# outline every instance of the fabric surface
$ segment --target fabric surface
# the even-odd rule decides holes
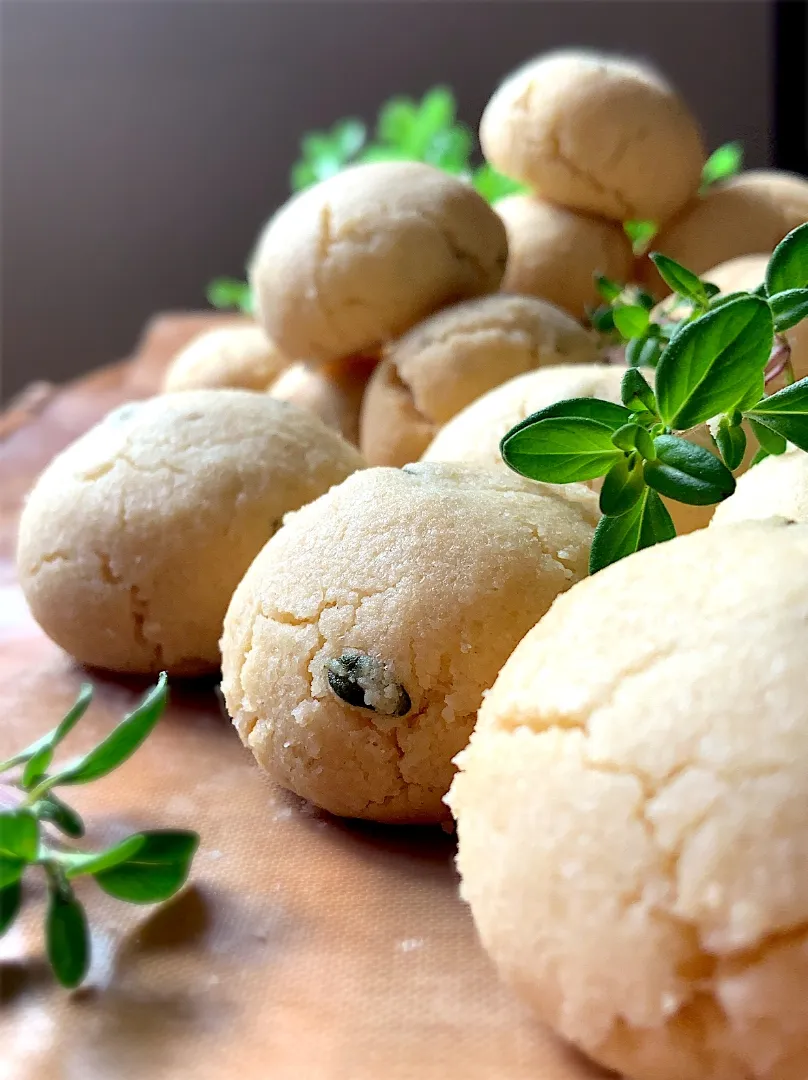
[[[168,711],[138,754],[110,777],[70,792],[94,842],[109,843],[139,828],[195,828],[202,838],[188,887],[164,908],[121,905],[84,880],[77,889],[87,906],[93,937],[93,963],[86,985],[72,994],[57,987],[43,958],[43,894],[32,871],[23,916],[0,942],[0,1080],[434,1080],[589,1080],[605,1076],[540,1027],[501,984],[477,942],[469,913],[457,896],[453,840],[446,832],[365,825],[332,819],[272,786],[256,768],[221,710],[214,682],[175,682]],[[19,748],[55,724],[87,678],[96,685],[95,703],[66,743],[65,754],[83,751],[124,715],[149,683],[82,670],[43,636],[31,619],[13,579],[14,536],[21,499],[52,455],[121,401],[153,393],[169,357],[196,332],[223,321],[221,316],[176,315],[153,321],[134,358],[52,393],[32,395],[17,406],[14,420],[0,434],[0,758]]]

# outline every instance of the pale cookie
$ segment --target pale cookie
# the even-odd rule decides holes
[[[508,242],[508,257],[502,290],[545,298],[581,320],[588,309],[601,303],[595,282],[595,274],[599,273],[622,284],[632,279],[633,257],[629,241],[620,225],[573,211],[530,196],[514,195],[498,201],[494,208],[505,224]]]
[[[458,822],[460,886],[484,946],[503,975],[547,1023],[603,1065],[635,1080],[799,1080],[808,1074],[808,709],[804,681],[808,633],[808,526],[748,523],[682,537],[630,556],[573,587],[520,643],[482,704],[477,725],[447,799]]]
[[[788,232],[808,221],[808,180],[794,174],[772,170],[753,170],[713,186],[700,198],[689,205],[654,238],[651,249],[664,253],[699,275],[720,264],[740,256],[772,251]],[[638,263],[638,275],[656,295],[665,296],[669,291],[649,259]]]
[[[482,697],[515,644],[560,593],[586,574],[590,544],[598,514],[595,497],[578,484],[569,499],[520,478],[450,466],[415,464],[400,470],[376,468],[350,479],[292,516],[264,548],[235,592],[225,620],[222,644],[224,697],[239,734],[272,779],[334,814],[394,822],[433,822],[447,816],[442,800],[453,774],[452,757],[467,741]]]
[[[175,356],[166,371],[163,383],[164,392],[228,388],[263,391],[274,381],[289,362],[258,326],[247,324],[236,324],[210,330],[196,337]]]
[[[82,663],[123,672],[198,674],[219,667],[218,642],[225,610],[236,585],[263,544],[279,528],[284,514],[319,496],[363,464],[360,454],[312,415],[262,394],[231,389],[165,395],[117,409],[54,459],[36,483],[22,514],[17,555],[18,576],[34,617],[53,640]]]
[[[551,364],[576,364],[595,360],[599,351],[595,339],[563,311],[538,298],[498,294],[449,307],[422,322],[387,349],[383,361],[370,380],[361,411],[360,446],[369,464],[399,466],[419,458],[439,428],[480,395],[516,375]]]
[[[432,312],[453,301],[496,291],[504,273],[507,250],[504,224],[472,186],[431,166],[411,161],[352,166],[292,198],[267,224],[253,256],[250,275],[259,318],[269,336],[291,357],[322,362],[371,351],[395,338]]]
[[[485,157],[501,172],[528,185],[536,194],[558,204],[616,220],[647,219],[661,223],[676,213],[697,190],[706,154],[698,124],[680,97],[656,71],[631,61],[586,51],[564,50],[543,55],[518,70],[500,86],[487,105],[480,124],[480,140]]]
[[[315,365],[298,362],[287,368],[268,388],[271,396],[291,403],[314,413],[328,426],[337,431],[352,444],[358,444],[360,408],[369,379],[378,362],[376,358],[350,357],[328,363]]]
[[[764,519],[777,517],[808,524],[808,454],[799,449],[793,448],[780,455],[766,458],[739,478],[735,492],[716,509],[711,525],[721,526],[752,519]]]
[[[422,461],[454,461],[474,466],[510,471],[503,461],[500,451],[500,441],[509,430],[528,416],[564,399],[582,397],[595,397],[616,403],[621,403],[621,384],[626,368],[601,364],[548,367],[512,379],[484,395],[460,412],[440,430],[422,455]],[[692,506],[663,498],[678,533],[687,533],[707,526],[713,514],[714,506]],[[712,452],[716,451],[706,424],[687,432],[687,437]],[[750,438],[741,470],[748,467],[757,448],[756,442]],[[654,371],[643,369],[643,374],[653,388]],[[591,481],[594,490],[600,490],[601,480]]]

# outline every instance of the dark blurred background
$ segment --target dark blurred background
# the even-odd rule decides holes
[[[295,0],[272,2],[181,0],[3,0],[0,10],[2,141],[2,396],[7,399],[33,378],[62,380],[127,354],[147,318],[158,310],[205,307],[205,284],[218,274],[240,275],[260,224],[288,195],[288,174],[303,132],[354,114],[372,122],[380,103],[395,93],[419,95],[438,82],[453,86],[462,118],[475,127],[487,98],[507,72],[537,53],[559,46],[586,45],[644,58],[657,64],[678,86],[702,121],[710,148],[730,139],[742,139],[748,167],[775,163],[795,169],[797,148],[777,126],[776,9],[784,6],[761,0],[657,0],[464,1],[460,0]],[[805,45],[789,34],[787,47],[804,65]]]

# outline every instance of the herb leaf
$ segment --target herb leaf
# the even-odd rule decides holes
[[[808,288],[808,222],[790,232],[776,247],[768,263],[765,278],[766,292],[771,296],[788,290]]]
[[[81,853],[67,853],[59,856],[59,861],[68,879],[81,875],[96,874],[107,869],[111,868],[135,855],[143,847],[145,840],[144,834],[135,834],[102,852],[85,854]]]
[[[640,498],[626,513],[616,516],[607,515],[602,518],[596,528],[590,553],[589,569],[591,574],[620,559],[641,549],[672,538],[676,535],[671,517],[658,494],[650,488],[645,487]]]
[[[509,195],[525,193],[527,189],[524,185],[500,173],[487,162],[474,169],[472,173],[472,184],[475,190],[485,199],[492,204]]]
[[[721,501],[735,490],[735,480],[731,473],[718,457],[706,449],[677,436],[661,435],[654,440],[656,459],[644,462],[644,477],[647,484],[663,495],[689,505],[710,505]]]
[[[737,174],[741,169],[743,161],[743,148],[741,142],[733,141],[718,147],[708,158],[703,168],[701,178],[701,192],[717,181],[729,178]]]
[[[644,334],[649,324],[649,314],[646,308],[639,305],[622,305],[614,308],[613,314],[614,324],[622,336],[627,340],[640,337]]]
[[[552,417],[539,420],[508,433],[502,440],[501,453],[507,465],[515,471],[532,479],[553,483],[565,483],[591,479],[604,475],[623,454],[611,442],[612,429],[593,420],[575,417]]]
[[[115,769],[136,751],[150,733],[161,716],[167,702],[167,677],[164,671],[160,676],[157,683],[133,712],[117,725],[110,735],[78,761],[48,779],[48,785],[86,783],[102,777]]]
[[[645,220],[628,220],[623,223],[623,228],[632,245],[633,253],[638,256],[644,253],[658,231],[658,227],[655,223]]]
[[[639,455],[625,455],[617,461],[605,476],[600,494],[599,502],[601,513],[611,515],[619,515],[628,511],[639,499],[645,486],[643,475],[642,460]]]
[[[30,862],[34,860],[37,856],[39,837],[39,827],[35,817],[27,808],[0,813],[0,855]]]
[[[656,456],[654,443],[648,431],[640,424],[633,422],[625,425],[612,435],[612,443],[625,452],[630,452],[637,450],[642,458],[651,459]]]
[[[695,274],[671,258],[659,252],[652,252],[649,257],[655,265],[660,275],[673,292],[689,300],[698,305],[706,305],[709,298],[709,293],[704,282]],[[717,291],[713,285],[712,290]]]
[[[16,880],[0,888],[0,938],[8,930],[19,912],[22,899],[22,888],[20,880]]]
[[[657,366],[662,352],[663,344],[658,338],[652,337],[636,338],[629,341],[626,347],[626,360],[630,368],[644,367],[653,368]]]
[[[551,404],[531,415],[511,429],[507,437],[524,428],[532,427],[537,421],[553,418],[566,418],[589,419],[608,428],[612,431],[616,431],[631,419],[631,411],[620,405],[603,399],[582,397],[562,400]]]
[[[84,825],[79,815],[69,806],[50,791],[32,806],[32,811],[40,820],[49,822],[57,827],[66,835],[72,838],[81,838],[84,834]]]
[[[239,310],[247,314],[253,314],[254,310],[253,299],[249,283],[226,277],[221,277],[210,282],[206,291],[206,298],[213,307],[222,310]]]
[[[63,883],[52,883],[46,920],[46,942],[48,958],[59,983],[68,988],[74,988],[82,981],[89,967],[90,953],[89,937],[86,917],[83,907],[74,896],[70,887]]]
[[[785,438],[761,423],[757,423],[753,418],[747,417],[748,421],[753,433],[757,439],[765,456],[778,456],[787,450],[787,442]]]
[[[4,889],[7,886],[19,880],[27,865],[27,861],[18,857],[0,853],[0,889]]]
[[[773,329],[771,312],[766,301],[750,296],[743,296],[703,315],[691,323],[682,326],[668,344],[656,370],[656,394],[661,418],[670,428],[687,429],[738,406],[747,405],[763,395],[763,373],[773,343]]]
[[[758,425],[763,425],[803,450],[808,450],[808,377],[790,385],[770,396],[762,398],[754,407],[744,413]]]
[[[168,899],[184,884],[200,839],[194,832],[166,831],[139,834],[142,842],[136,853],[126,860],[95,874],[95,880],[104,891],[117,898],[134,903],[152,903]]]
[[[647,410],[653,414],[656,410],[657,405],[655,396],[649,384],[640,372],[635,368],[629,368],[624,374],[621,384],[621,398],[624,406],[632,411]]]
[[[618,298],[623,291],[623,286],[616,282],[601,274],[595,274],[595,283],[599,294],[604,301],[610,303]]]
[[[48,748],[52,750],[62,741],[83,716],[91,702],[93,693],[92,686],[88,684],[83,684],[75,702],[60,723],[53,729],[35,741],[22,751],[0,764],[0,773],[15,766],[28,762],[42,751]]]
[[[733,471],[741,465],[746,448],[747,440],[746,434],[741,424],[733,424],[727,415],[721,418],[715,433],[715,440],[724,461],[728,468]]]
[[[774,318],[774,327],[777,332],[786,331],[808,317],[808,288],[797,288],[773,294],[769,299]]]

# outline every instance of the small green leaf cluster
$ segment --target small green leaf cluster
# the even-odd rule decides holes
[[[808,452],[808,378],[765,396],[765,375],[777,334],[808,314],[808,223],[791,232],[772,253],[762,289],[719,296],[716,289],[670,258],[654,253],[653,260],[681,302],[690,305],[691,313],[667,337],[647,338],[659,344],[653,389],[636,366],[628,366],[621,385],[622,405],[590,398],[564,400],[537,412],[510,430],[500,442],[504,462],[522,475],[545,482],[566,483],[604,478],[600,494],[602,517],[595,532],[590,561],[591,573],[633,552],[676,535],[675,528],[661,496],[691,505],[711,505],[728,497],[735,488],[734,474],[745,456],[747,424],[761,444],[756,459],[783,452],[788,442]],[[615,309],[615,325],[633,334],[643,323],[648,311],[640,304]],[[689,440],[686,432],[710,421],[715,453]]]
[[[47,956],[58,981],[68,988],[76,987],[85,977],[90,962],[91,948],[86,914],[71,885],[78,876],[91,876],[102,890],[115,898],[132,903],[153,903],[167,900],[185,883],[199,839],[195,832],[177,831],[140,832],[98,852],[80,852],[58,837],[54,829],[73,840],[84,836],[84,825],[78,814],[55,794],[54,788],[91,782],[109,774],[131,756],[149,735],[163,712],[168,695],[165,672],[135,710],[122,720],[105,739],[83,756],[52,771],[51,766],[56,749],[85,713],[92,699],[92,688],[85,684],[72,708],[54,729],[0,765],[0,774],[16,772],[12,780],[3,779],[3,784],[14,797],[15,808],[0,812],[0,936],[11,926],[23,903],[22,878],[28,867],[39,867],[47,882],[48,896],[45,929]]]

